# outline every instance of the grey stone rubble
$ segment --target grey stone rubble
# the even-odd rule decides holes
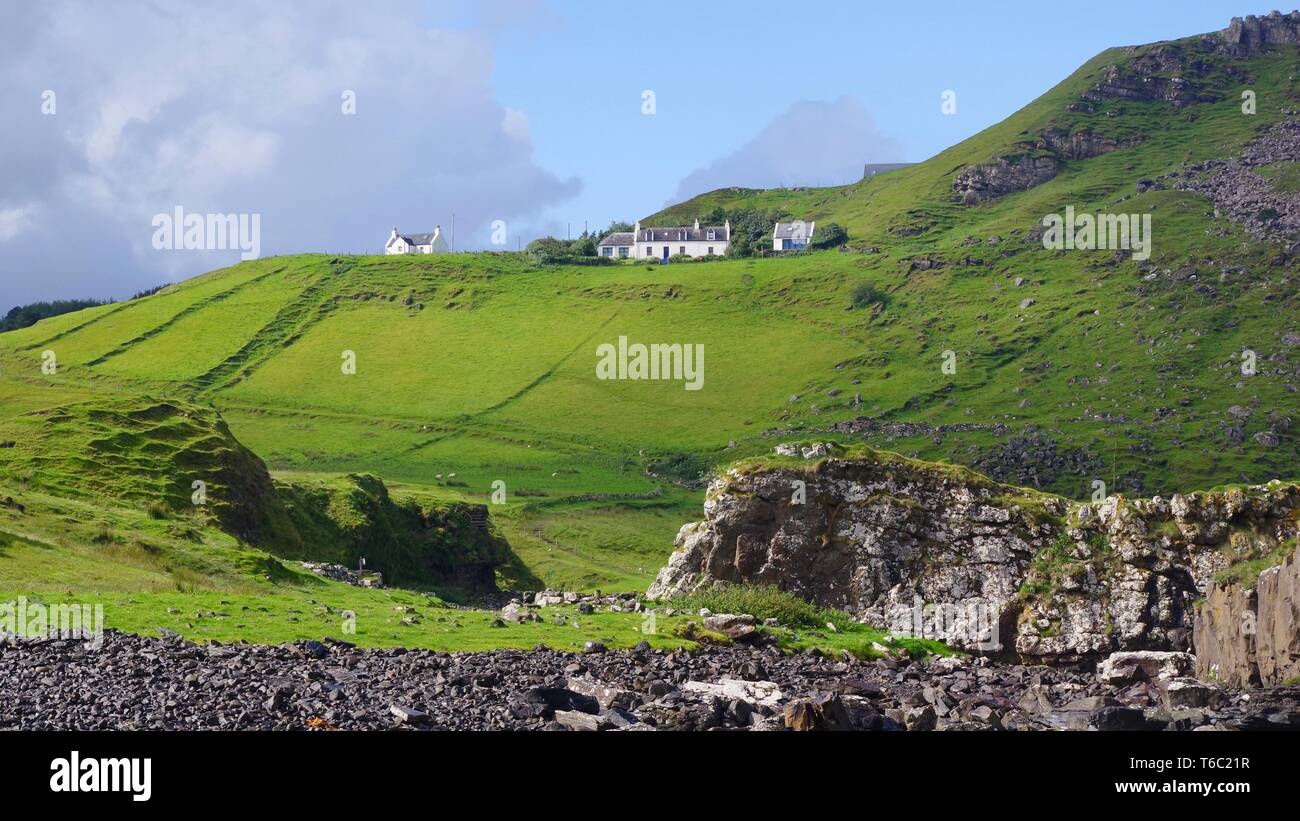
[[[379,588],[384,587],[382,573],[375,571],[358,572],[338,564],[303,561],[299,564],[305,569],[317,575],[354,586]]]
[[[506,599],[506,603],[498,608],[500,618],[504,621],[514,623],[543,620],[542,611],[547,607],[574,606],[581,615],[597,612],[641,612],[645,609],[638,595],[632,592],[614,594],[584,593],[546,589],[542,591],[503,594],[499,599]]]
[[[941,658],[920,662],[901,657],[864,661],[735,646],[696,651],[600,650],[580,654],[543,649],[452,654],[421,650],[359,649],[335,640],[278,645],[195,645],[176,640],[137,637],[110,631],[98,651],[82,641],[9,639],[0,645],[0,728],[31,730],[139,730],[156,729],[263,730],[686,730],[1182,730],[1300,729],[1300,688],[1280,688],[1235,694],[1179,676],[1187,661],[1154,657],[1114,661],[1104,682],[1090,671],[997,664],[987,659]]]
[[[1259,169],[1274,163],[1293,162],[1300,154],[1300,120],[1288,119],[1275,124],[1246,146],[1239,157],[1229,160],[1208,160],[1188,167],[1153,183],[1154,188],[1168,187],[1203,194],[1214,203],[1216,216],[1221,215],[1242,226],[1256,240],[1281,242],[1291,254],[1300,253],[1300,192],[1282,190],[1268,177],[1259,173]]]

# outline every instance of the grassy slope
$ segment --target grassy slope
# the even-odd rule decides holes
[[[878,251],[661,266],[543,268],[510,253],[416,258],[298,256],[256,260],[181,283],[149,298],[57,317],[0,338],[0,410],[6,416],[105,396],[149,394],[217,405],[237,437],[282,477],[371,471],[408,494],[430,500],[486,502],[494,481],[506,483],[508,502],[492,514],[522,561],[506,570],[507,584],[641,590],[667,555],[679,524],[698,517],[703,491],[680,488],[645,472],[656,459],[687,453],[715,465],[767,452],[781,437],[827,437],[817,430],[857,416],[930,424],[1003,423],[1016,433],[1031,427],[1091,461],[1090,470],[1051,477],[1047,489],[1080,498],[1101,478],[1113,489],[1154,492],[1295,475],[1295,438],[1269,449],[1250,438],[1274,411],[1290,411],[1297,353],[1280,339],[1297,330],[1295,289],[1286,272],[1267,265],[1277,249],[1248,241],[1237,227],[1215,221],[1203,197],[1169,191],[1134,193],[1134,182],[1203,159],[1230,155],[1295,98],[1295,50],[1252,61],[1247,67],[1261,104],[1257,117],[1241,116],[1232,84],[1221,79],[1225,101],[1178,112],[1163,103],[1127,103],[1090,114],[1066,111],[1101,68],[1125,55],[1106,52],[1009,119],[917,166],[837,189],[709,194],[651,218],[660,223],[686,220],[715,205],[774,208],[847,226],[854,246]],[[1066,165],[1055,179],[1029,191],[970,208],[951,201],[951,176],[964,165],[988,161],[1049,126],[1144,139],[1138,146]],[[1024,231],[1070,203],[1082,211],[1151,212],[1157,229],[1150,269],[1103,252],[1053,253],[1023,239]],[[594,379],[595,347],[624,334],[636,341],[704,344],[706,389],[690,393],[674,382],[610,382]],[[68,501],[41,495],[10,474],[0,484],[35,511],[43,540],[65,540],[70,551],[94,544],[97,517],[126,532],[148,534],[156,526],[139,508],[67,515]],[[926,458],[970,464],[1002,439],[976,430],[899,437],[889,447]],[[235,587],[261,578],[228,557],[215,568],[200,561],[216,545],[189,545],[181,554]],[[151,577],[87,587],[150,590],[193,583],[183,562]],[[889,295],[882,310],[848,310],[853,287],[865,280]],[[1255,408],[1242,445],[1223,439],[1232,404]],[[1242,381],[1235,360],[1244,346],[1260,351],[1261,373]],[[40,354],[48,349],[58,356],[58,374],[42,374]],[[958,355],[956,376],[939,371],[945,349]],[[342,352],[356,352],[358,373],[341,373]],[[34,563],[28,584],[45,577],[51,565]],[[920,255],[943,262],[926,271],[913,264]],[[0,530],[22,531],[0,511]],[[10,572],[11,589],[22,590],[24,574]],[[1273,173],[1284,185],[1295,175],[1282,167]]]

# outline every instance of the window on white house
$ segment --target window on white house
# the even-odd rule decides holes
[[[716,232],[713,230],[707,230],[707,239],[710,241],[714,241],[716,238]]]
[[[680,246],[679,249],[679,254],[683,254],[682,255],[686,254],[686,247],[684,246]]]
[[[709,246],[707,250],[708,251],[708,255],[714,255],[714,248],[713,246]]]

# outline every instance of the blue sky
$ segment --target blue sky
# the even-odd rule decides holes
[[[1223,29],[1233,15],[1268,12],[1218,0],[1129,3],[1106,0],[1068,7],[998,3],[739,2],[596,2],[589,0],[298,0],[127,0],[0,3],[0,262],[0,309],[41,298],[115,297],[238,262],[238,251],[159,249],[152,239],[158,214],[259,214],[262,255],[309,251],[377,253],[394,225],[410,233],[456,224],[457,250],[490,247],[493,222],[505,223],[510,249],[548,232],[559,236],[651,214],[672,201],[715,187],[842,184],[856,178],[864,162],[920,161],[1015,112],[1107,46],[1145,43]],[[940,113],[945,89],[957,92],[957,116]],[[654,92],[655,114],[642,114],[645,91]],[[355,111],[344,112],[339,99],[354,92]]]
[[[999,2],[884,2],[762,3],[727,0],[698,4],[599,3],[565,0],[552,4],[558,18],[541,28],[507,31],[501,42],[493,82],[501,103],[527,112],[538,163],[561,176],[578,175],[584,182],[583,193],[551,212],[557,220],[604,225],[612,218],[632,219],[653,212],[675,197],[680,180],[697,167],[739,148],[799,100],[832,100],[847,93],[859,97],[881,131],[901,143],[904,161],[921,161],[1015,112],[1106,47],[1145,43],[1223,29],[1233,16],[1269,11],[1217,0],[1189,0],[1174,3],[1096,2],[1068,6]],[[639,113],[643,89],[656,90],[658,112],[651,118]],[[948,88],[957,92],[957,116],[941,115],[940,94]],[[856,163],[885,159],[864,154]]]

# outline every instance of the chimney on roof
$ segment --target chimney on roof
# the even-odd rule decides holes
[[[436,225],[433,237],[437,238],[441,236],[441,230],[440,225]]]
[[[699,230],[700,226],[699,220],[697,216],[694,222],[694,228],[695,230]]]
[[[390,238],[394,238],[398,236],[398,232],[396,227],[394,226],[392,230],[392,233]]]

